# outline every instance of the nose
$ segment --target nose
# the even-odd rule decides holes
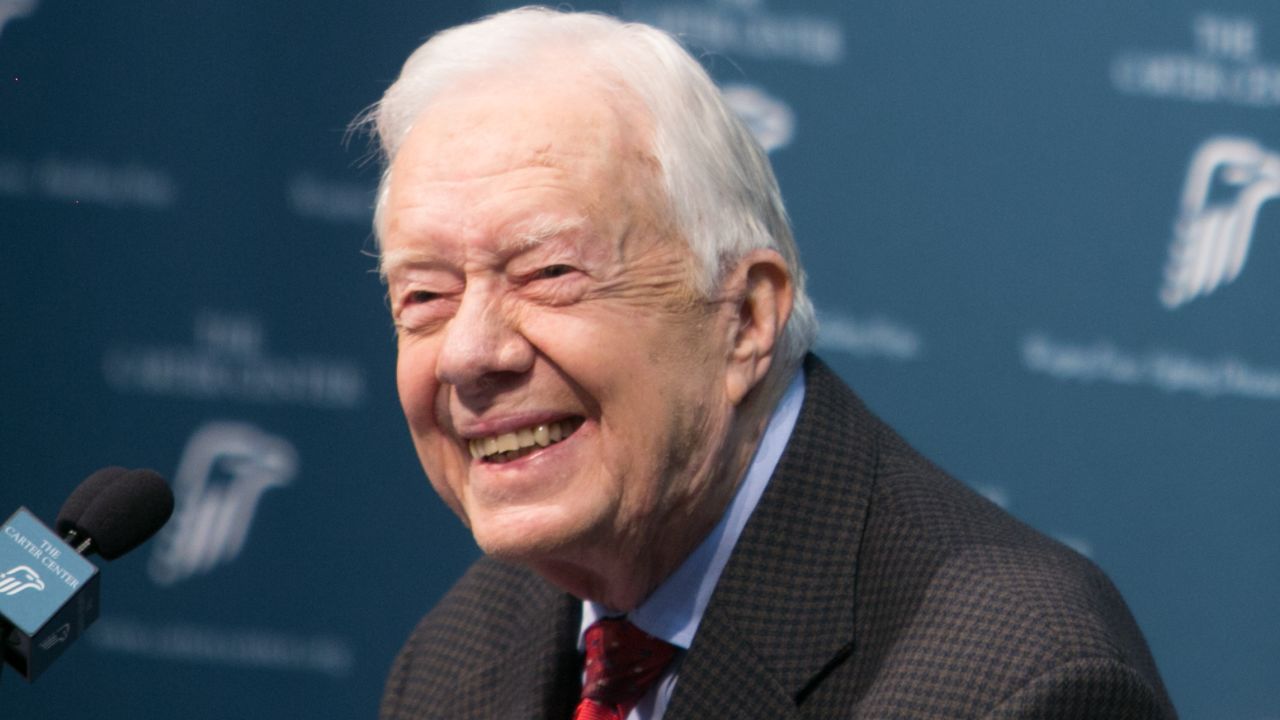
[[[437,379],[456,388],[462,393],[489,389],[502,378],[519,375],[531,369],[534,358],[533,347],[521,333],[514,313],[504,309],[500,290],[480,285],[471,285],[465,290],[456,314],[448,321],[436,367]]]

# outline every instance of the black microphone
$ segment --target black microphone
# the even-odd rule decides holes
[[[0,535],[0,623],[5,627],[4,659],[30,682],[41,673],[98,617],[98,569],[84,557],[96,552],[109,561],[130,551],[160,530],[173,510],[173,496],[164,480],[155,471],[103,468],[86,478],[68,498],[58,516],[56,534],[23,507],[7,520]]]
[[[69,544],[76,544],[78,533],[75,524],[84,512],[105,488],[128,473],[127,469],[115,465],[97,470],[80,483],[64,502],[57,517],[54,527],[58,534]]]
[[[175,499],[165,480],[157,472],[147,469],[138,469],[116,476],[102,487],[76,518],[66,517],[66,529],[62,527],[63,515],[59,516],[59,529],[68,543],[78,543],[74,549],[84,557],[96,553],[106,560],[112,560],[127,553],[151,537],[162,528],[172,514]]]

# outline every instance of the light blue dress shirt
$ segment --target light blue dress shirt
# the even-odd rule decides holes
[[[664,675],[627,716],[627,720],[658,720],[662,718],[678,678],[678,663],[690,646],[711,595],[747,521],[764,491],[796,424],[804,394],[804,371],[798,371],[772,413],[746,474],[720,521],[680,567],[657,588],[643,604],[627,615],[628,619],[639,628],[680,648],[681,652]],[[598,619],[612,614],[602,605],[584,600],[578,645],[580,650],[584,647],[583,637],[588,627]]]

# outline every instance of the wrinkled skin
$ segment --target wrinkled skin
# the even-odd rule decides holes
[[[740,413],[741,402],[767,370],[774,341],[790,306],[790,282],[776,254],[758,250],[732,271],[712,299],[691,290],[692,256],[671,221],[649,146],[647,112],[627,93],[607,90],[587,75],[566,83],[567,67],[555,80],[487,81],[449,91],[420,116],[392,163],[381,232],[382,258],[398,340],[397,385],[414,444],[433,487],[470,528],[484,552],[527,564],[566,590],[625,611],[636,605],[690,552],[718,519],[753,451],[765,419]],[[472,457],[469,441],[561,420],[578,426],[566,439],[505,463]],[[762,308],[776,317],[759,319]]]

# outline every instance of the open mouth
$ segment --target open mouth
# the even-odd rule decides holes
[[[585,422],[583,417],[574,417],[555,422],[538,424],[503,434],[468,440],[469,452],[474,460],[491,463],[505,463],[518,459],[538,450],[562,441],[574,433]]]

